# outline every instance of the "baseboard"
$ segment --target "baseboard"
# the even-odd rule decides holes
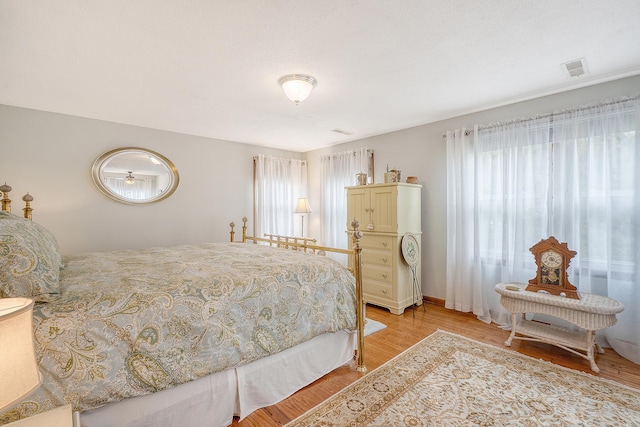
[[[432,304],[444,307],[445,305],[445,300],[428,296],[423,296],[423,302],[425,303]]]

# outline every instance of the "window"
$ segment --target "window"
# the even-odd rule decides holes
[[[307,196],[307,165],[306,160],[277,158],[270,156],[259,155],[254,158],[254,211],[255,237],[262,237],[264,233],[287,236],[302,236],[303,230],[295,226],[300,223],[294,222],[294,211],[298,198]]]
[[[347,220],[346,195],[345,186],[356,185],[356,174],[364,172],[373,178],[374,170],[374,151],[363,147],[356,150],[350,150],[321,157],[321,240],[324,245],[346,249],[348,244],[346,232]],[[347,257],[331,254],[335,258],[344,261]]]
[[[569,268],[569,279],[579,292],[605,295],[624,303],[626,309],[618,318],[618,324],[606,330],[608,342],[624,357],[640,362],[640,331],[636,326],[640,311],[640,225],[640,95],[527,119],[511,121],[484,127],[476,126],[472,135],[465,135],[464,129],[447,133],[447,307],[463,311],[473,311],[480,319],[505,324],[508,320],[493,289],[497,283],[508,281],[526,282],[535,276],[535,263],[529,248],[542,239],[553,236],[577,252]]]

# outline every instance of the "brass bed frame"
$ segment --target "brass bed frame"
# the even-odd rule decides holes
[[[351,250],[317,245],[315,239],[300,237],[291,237],[267,234],[263,238],[247,235],[247,218],[243,216],[242,237],[241,244],[251,240],[254,244],[261,243],[265,243],[277,247],[321,254],[327,252],[331,252],[345,254],[353,257],[353,269],[350,269],[355,278],[356,290],[356,318],[357,340],[357,348],[354,355],[355,365],[355,369],[360,372],[366,372],[366,367],[364,361],[364,343],[365,303],[363,295],[361,268],[361,253],[360,240],[362,237],[362,233],[359,229],[359,223],[355,218],[351,223],[353,230],[352,234],[353,246]],[[235,222],[230,222],[230,241],[235,243]]]
[[[7,196],[12,189],[12,187],[6,184],[6,182],[2,185],[0,185],[0,196],[3,196],[0,200],[1,210],[11,213],[11,199]],[[32,219],[32,209],[30,205],[34,198],[28,193],[21,198],[25,203],[25,209],[23,207],[24,217],[28,219]]]

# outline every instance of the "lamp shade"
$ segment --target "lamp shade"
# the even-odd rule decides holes
[[[297,213],[312,213],[312,210],[310,206],[307,198],[299,198],[298,201],[296,208],[294,212]]]
[[[33,300],[25,298],[0,298],[0,411],[12,405],[36,389],[41,384],[41,378],[34,351],[33,328],[32,324],[33,306]]]
[[[278,81],[286,96],[297,105],[300,102],[305,100],[310,94],[313,88],[316,86],[317,82],[315,78],[311,76],[300,74],[292,74],[281,77]]]

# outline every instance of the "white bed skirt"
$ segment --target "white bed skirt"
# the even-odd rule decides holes
[[[132,398],[79,414],[74,412],[74,427],[184,427],[195,426],[228,427],[236,414],[241,419],[257,409],[275,404],[326,374],[352,360],[356,343],[356,332],[342,331],[323,335],[277,354],[256,361],[248,365],[215,374],[153,394]]]

